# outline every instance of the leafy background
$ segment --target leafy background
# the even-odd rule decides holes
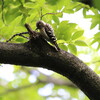
[[[25,23],[29,23],[34,31],[36,28],[35,24],[39,19],[40,21],[41,14],[45,16],[41,19],[44,21],[52,25],[53,29],[54,27],[55,34],[57,38],[57,42],[60,48],[73,54],[77,56],[84,61],[91,68],[99,75],[100,75],[100,59],[99,61],[100,55],[100,12],[96,8],[90,7],[89,6],[78,2],[73,2],[77,0],[23,0],[0,0],[0,42],[4,42],[8,39],[13,35],[17,33],[25,32],[27,31],[24,26]],[[58,74],[51,71],[45,70],[47,69],[34,68],[30,66],[30,68],[24,67],[26,66],[7,65],[1,64],[0,71],[0,100],[34,100],[32,99],[41,100],[89,100],[81,90],[80,90],[66,78]],[[63,18],[64,14],[69,14],[67,15],[74,14],[79,11],[81,11],[84,18],[85,19],[90,19],[91,23],[90,30],[95,29],[93,28],[98,27],[98,32],[94,32],[93,36],[91,37],[86,37],[85,32],[85,30],[77,24],[69,21],[67,17],[63,20],[60,19]],[[25,39],[18,36],[11,41],[13,43],[23,43],[29,41]],[[87,59],[87,54],[89,57],[89,62]],[[91,33],[86,34],[91,36]],[[88,13],[88,12],[93,12],[89,14]],[[85,60],[81,58],[83,57]]]

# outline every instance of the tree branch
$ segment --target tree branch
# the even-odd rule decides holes
[[[28,88],[34,86],[38,85],[39,84],[44,83],[42,84],[52,83],[56,85],[63,86],[67,86],[75,88],[77,88],[72,82],[68,81],[55,78],[54,78],[50,76],[46,76],[46,78],[44,79],[37,79],[38,82],[29,84],[28,85],[24,85],[16,88],[10,88],[8,89],[4,88],[6,89],[2,92],[0,92],[0,96],[6,95],[6,94],[17,91]]]
[[[54,71],[63,75],[68,78],[80,88],[90,99],[91,100],[100,100],[100,80],[99,76],[97,76],[95,72],[94,72],[79,59],[73,55],[69,53],[62,50],[61,50],[58,52],[50,45],[44,40],[42,38],[38,36],[37,38],[33,38],[29,41],[26,43],[18,43],[20,44],[12,43],[7,43],[1,42],[0,45],[0,63],[10,64],[21,65],[28,66],[43,67]]]

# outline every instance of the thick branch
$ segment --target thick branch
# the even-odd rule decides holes
[[[71,54],[62,50],[61,50],[58,52],[44,40],[43,39],[39,37],[40,38],[32,39],[29,42],[20,44],[10,43],[0,43],[0,63],[11,64],[22,65],[31,66],[42,67],[53,70],[54,71],[63,75],[68,78],[80,88],[91,100],[100,100],[100,78],[87,66],[80,60],[78,58]]]

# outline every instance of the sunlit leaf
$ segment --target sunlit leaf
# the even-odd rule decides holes
[[[18,25],[18,26],[15,27],[15,32],[19,33],[27,31],[25,27],[23,26]]]
[[[82,36],[84,32],[83,30],[79,31],[78,31],[73,34],[71,38],[73,39],[71,40],[74,40]]]
[[[62,40],[57,40],[58,45],[59,44],[66,43],[66,41]]]
[[[64,36],[68,33],[65,31],[67,31],[67,27],[68,21],[62,21],[58,27],[57,32],[58,35],[59,33],[58,38],[59,39],[63,39],[67,36]]]
[[[68,50],[69,49],[71,53],[76,54],[77,54],[77,49],[75,45],[71,44],[69,44],[68,46]]]
[[[79,5],[75,8],[75,11],[78,11],[83,8]]]
[[[91,7],[92,12],[97,15],[99,14],[98,10],[93,7]]]
[[[66,13],[73,14],[74,12],[74,10],[72,9],[66,9],[64,10]]]
[[[24,4],[24,7],[30,8],[34,8],[35,4],[31,2],[28,2]]]
[[[59,24],[59,18],[57,16],[53,15],[52,17],[54,22],[58,24]]]
[[[100,49],[100,43],[98,43],[97,51],[98,50]]]
[[[92,40],[91,44],[94,44],[96,42],[100,42],[100,37],[98,38],[96,38]]]
[[[58,35],[58,39],[63,39],[67,41],[69,41],[71,38],[73,31],[76,31],[75,27],[78,25],[73,23],[68,23],[68,21],[62,21],[59,25],[57,31]]]
[[[100,32],[99,32],[95,34],[94,37],[95,38],[100,38]]]
[[[100,14],[92,16],[92,20],[91,21],[92,23],[90,29],[93,29],[98,23],[100,26]]]
[[[26,0],[21,0],[22,3],[26,2],[24,1]]]
[[[83,10],[83,15],[85,18],[87,14],[86,14],[89,9],[85,8]]]
[[[76,42],[75,40],[75,44],[79,46],[87,46],[86,42],[85,42],[81,40],[77,40]]]
[[[22,16],[18,16],[15,20],[11,22],[11,25],[14,26],[15,24],[15,26],[19,24],[22,18]]]
[[[68,47],[67,46],[63,44],[59,44],[59,47],[64,50],[67,51],[68,49]]]
[[[0,20],[0,29],[2,27],[4,23],[2,22],[4,21]]]
[[[61,9],[65,6],[68,7],[68,5],[69,5],[71,0],[46,0],[46,2],[50,7],[52,9],[55,11],[60,10],[58,11],[63,11],[63,9]]]
[[[97,21],[93,21],[93,23],[91,25],[90,29],[92,29],[99,23]]]
[[[11,9],[10,10],[9,8],[5,15],[5,19],[8,24],[12,22],[15,18],[21,15],[20,11],[19,13],[19,8],[18,7]]]

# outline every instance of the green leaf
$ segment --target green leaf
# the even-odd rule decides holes
[[[3,23],[4,24],[2,20],[0,20],[0,28],[3,27]]]
[[[19,37],[15,40],[18,42],[23,42],[24,40],[24,39]]]
[[[25,1],[26,0],[21,0],[22,5]]]
[[[21,16],[16,17],[14,21],[11,22],[11,25],[15,26],[19,24],[22,18],[22,14]]]
[[[76,12],[83,8],[82,4],[80,3],[79,2],[75,8],[75,12]]]
[[[87,45],[84,41],[80,40],[76,40],[78,41],[75,41],[75,44],[79,46],[87,46]]]
[[[37,12],[33,12],[30,16],[27,17],[25,22],[28,23],[30,23],[34,21],[34,19],[36,23],[37,18],[38,20],[40,16],[36,14],[38,13]]]
[[[31,2],[28,2],[24,4],[24,7],[30,8],[34,8],[34,6],[35,4]]]
[[[98,43],[97,51],[98,50],[100,49],[100,43]]]
[[[63,44],[59,44],[59,47],[64,50],[67,51],[68,50],[67,46]]]
[[[92,18],[91,22],[92,22],[90,29],[93,29],[98,23],[100,26],[100,14],[96,15],[93,15]]]
[[[69,14],[73,14],[74,12],[74,10],[72,9],[64,9],[63,11]]]
[[[98,15],[99,14],[98,10],[93,7],[91,7],[92,12],[96,15],[97,14]]]
[[[55,23],[59,24],[59,18],[57,16],[53,15],[52,18],[53,19]]]
[[[96,7],[99,11],[100,9],[100,0],[93,0],[94,7]]]
[[[27,29],[23,26],[18,25],[17,27],[16,25],[14,32],[17,33],[25,32],[26,30]]]
[[[2,36],[7,37],[10,35],[12,35],[14,31],[14,27],[16,26],[10,25],[8,26],[6,26],[2,27],[1,31],[0,32],[2,35]]]
[[[72,36],[72,40],[74,40],[82,36],[84,32],[84,30],[79,31],[75,32]]]
[[[66,43],[66,41],[62,40],[57,40],[58,45],[59,44]]]
[[[62,21],[59,25],[57,31],[57,33],[58,39],[62,39],[66,41],[69,41],[71,38],[73,32],[77,30],[74,28],[78,25],[73,23],[68,23],[68,21]]]
[[[52,5],[58,4],[56,3],[60,0],[46,0],[46,3]]]
[[[99,38],[95,38],[91,43],[91,45],[95,43],[96,42],[100,42],[100,36]]]
[[[91,25],[90,29],[92,29],[99,23],[97,21],[93,21]]]
[[[19,7],[18,7],[11,9],[7,9],[7,11],[5,15],[5,19],[8,24],[12,22],[15,18],[21,15],[21,13],[19,11]]]
[[[86,19],[86,12],[90,9],[84,8],[83,11],[83,15]]]
[[[99,32],[95,34],[94,37],[95,38],[100,38],[100,32]]]
[[[68,48],[72,54],[77,54],[77,49],[75,45],[71,44],[70,45],[69,43]]]
[[[66,40],[66,36],[67,32],[66,33],[67,29],[66,30],[68,22],[69,21],[62,21],[59,25],[57,31],[58,39],[62,39]],[[63,30],[63,31],[62,32],[62,30]]]

